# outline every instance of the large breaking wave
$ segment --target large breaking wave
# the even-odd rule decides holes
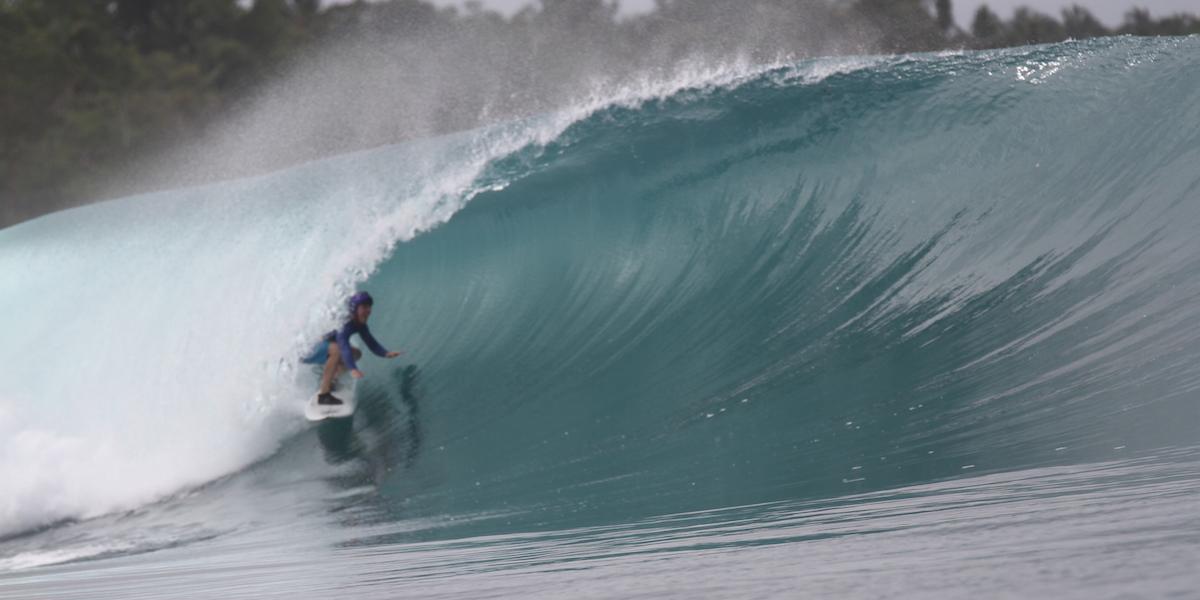
[[[0,232],[0,305],[4,385],[0,390],[0,533],[132,507],[231,472],[268,455],[304,426],[298,410],[313,381],[294,361],[336,318],[341,298],[356,284],[378,297],[372,328],[384,343],[402,349],[422,388],[422,453],[406,471],[381,478],[380,489],[412,514],[503,513],[538,507],[538,519],[603,520],[788,498],[833,495],[976,472],[1105,459],[1141,448],[1195,444],[1200,382],[1200,80],[1196,39],[1115,39],[983,53],[818,61],[687,77],[551,116],[318,162],[252,180],[120,200],[60,213]],[[367,362],[367,392],[400,403],[389,363]]]

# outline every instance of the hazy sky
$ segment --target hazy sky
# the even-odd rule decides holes
[[[1120,24],[1124,15],[1131,7],[1138,6],[1149,9],[1153,17],[1160,17],[1180,12],[1200,13],[1200,0],[953,0],[953,7],[956,20],[962,27],[967,28],[977,8],[985,3],[1003,18],[1008,19],[1017,6],[1029,6],[1058,18],[1062,8],[1076,3],[1088,9],[1105,25],[1112,26]],[[531,0],[480,0],[484,6],[507,14],[514,12],[523,5],[529,4]],[[653,5],[653,0],[620,0],[622,13],[630,13],[649,10]],[[451,4],[462,5],[464,0],[432,0],[435,4],[444,5]]]

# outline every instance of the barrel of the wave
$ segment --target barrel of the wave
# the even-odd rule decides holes
[[[1200,256],[1192,243],[1200,218],[1191,199],[1200,182],[1197,129],[1172,123],[1196,123],[1197,82],[1188,57],[1198,41],[1128,39],[992,53],[870,62],[810,79],[789,70],[744,83],[735,90],[710,89],[666,102],[602,112],[573,126],[569,145],[529,157],[533,174],[479,197],[444,226],[399,246],[368,283],[405,302],[378,325],[437,358],[423,365],[435,400],[425,415],[437,487],[423,487],[419,477],[388,481],[413,509],[455,513],[536,505],[547,520],[546,497],[556,498],[564,522],[577,524],[648,513],[860,492],[959,476],[1118,457],[1122,451],[1196,442],[1188,400],[1199,361]],[[1154,67],[1126,68],[1130,56],[1154,57]]]

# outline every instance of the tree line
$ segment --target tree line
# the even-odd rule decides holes
[[[465,9],[441,8],[421,0],[395,0],[323,5],[319,0],[111,0],[0,0],[0,226],[109,194],[139,191],[137,185],[113,186],[113,180],[135,180],[138,165],[184,140],[199,139],[271,81],[296,65],[307,64],[336,47],[363,63],[405,65],[407,78],[460,79],[448,92],[424,100],[431,108],[413,123],[392,127],[358,127],[369,131],[318,147],[278,153],[277,166],[306,158],[476,125],[485,121],[549,108],[579,82],[638,71],[664,71],[686,59],[716,59],[737,54],[755,59],[865,52],[898,52],[961,48],[990,48],[1114,35],[1182,35],[1200,33],[1200,19],[1187,14],[1155,19],[1145,10],[1132,9],[1119,27],[1110,30],[1079,5],[1062,11],[1059,19],[1024,7],[1006,21],[983,5],[966,31],[956,26],[950,0],[761,0],[733,3],[722,0],[657,0],[651,12],[619,19],[615,2],[603,0],[546,0],[506,17],[470,2]],[[438,62],[438,70],[423,72],[411,62]]]

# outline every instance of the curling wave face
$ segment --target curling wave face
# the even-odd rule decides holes
[[[1123,38],[985,53],[816,61],[683,82],[525,122],[332,159],[256,179],[115,201],[61,213],[0,232],[0,301],[6,386],[0,394],[0,532],[127,508],[220,476],[268,455],[303,426],[297,415],[309,383],[294,361],[336,318],[341,297],[360,284],[377,298],[371,329],[383,343],[403,349],[421,388],[421,453],[411,464],[377,479],[396,516],[495,514],[464,527],[581,526],[671,512],[861,492],[963,474],[1108,459],[1142,448],[1195,444],[1200,355],[1200,201],[1200,81],[1193,64],[1200,40]],[[403,403],[384,363],[368,364],[367,393]],[[411,431],[411,424],[386,424],[383,436]]]

